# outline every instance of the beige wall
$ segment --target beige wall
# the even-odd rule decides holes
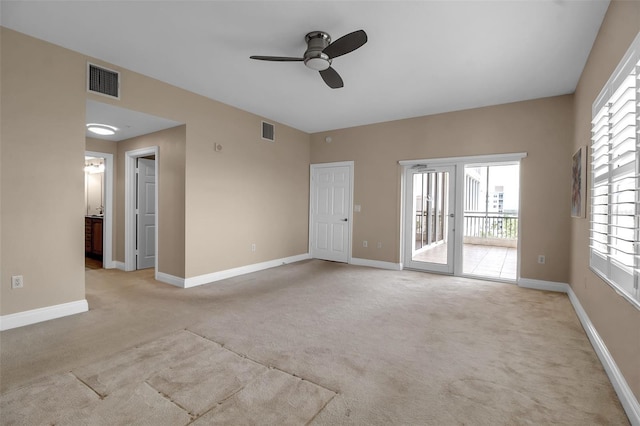
[[[0,33],[1,45],[2,129],[1,164],[2,246],[0,298],[0,316],[84,299],[84,180],[82,167],[85,149],[98,149],[85,139],[85,103],[88,98],[184,123],[186,127],[184,190],[184,267],[174,255],[168,265],[169,271],[190,277],[307,252],[309,135],[276,123],[276,143],[263,142],[260,137],[261,117],[237,109],[147,77],[3,28]],[[121,100],[116,100],[85,93],[86,60],[121,71]],[[10,276],[24,274],[25,289],[10,290]],[[214,142],[223,145],[221,153],[214,150]],[[41,69],[49,70],[48,78],[42,79]],[[258,251],[250,252],[251,243],[257,243]]]
[[[117,154],[118,144],[117,142],[88,137],[84,140],[86,141],[86,151],[92,151],[96,152],[112,154],[115,158]],[[114,160],[114,171],[116,165]]]
[[[620,296],[589,269],[589,224],[587,219],[572,219],[571,224],[571,273],[569,282],[581,303],[624,375],[636,398],[640,400],[640,312]],[[578,85],[575,96],[575,136],[572,151],[590,144],[591,128],[591,110],[593,102],[640,30],[640,1],[612,1],[606,15]],[[591,178],[586,180],[591,186]]]
[[[211,116],[233,124],[211,131],[199,126],[187,127],[187,134],[195,133],[197,142],[187,146],[187,187],[186,236],[189,249],[186,259],[187,278],[221,270],[277,259],[308,252],[309,151],[309,135],[283,126],[275,125],[276,142],[261,141],[259,120],[244,120],[236,110],[210,110]],[[213,148],[214,143],[222,144],[222,151],[216,152]],[[251,245],[255,243],[258,250],[251,252]]]
[[[397,164],[399,160],[421,159],[526,152],[527,156],[521,163],[521,277],[567,283],[569,275],[569,170],[566,159],[570,157],[572,136],[573,97],[569,95],[443,114],[320,133],[312,135],[311,163],[355,160],[354,204],[362,205],[361,213],[354,213],[353,236],[353,257],[400,263],[400,179],[402,167]],[[378,249],[376,244],[369,244],[368,248],[362,247],[362,240],[382,242],[382,248]],[[537,264],[537,254],[546,255],[546,265]],[[331,143],[324,142],[327,135],[333,139]]]
[[[185,206],[185,277],[193,277],[260,262],[306,253],[308,249],[309,134],[275,123],[276,141],[272,143],[261,140],[261,117],[237,109],[109,64],[104,65],[122,72],[121,101],[106,100],[106,102],[183,123],[186,127]],[[215,151],[215,144],[222,144],[222,151]],[[257,246],[256,253],[249,250],[254,242]],[[101,97],[93,96],[94,100],[102,101]]]
[[[72,52],[2,29],[1,34],[1,84],[2,90],[0,118],[1,160],[1,205],[2,248],[0,294],[0,314],[5,315],[37,308],[85,299],[84,278],[84,174],[83,170],[85,145],[84,122],[85,109],[84,76],[86,64],[83,57]],[[12,275],[24,275],[24,288],[12,291],[10,281]]]
[[[185,267],[185,158],[186,133],[185,125],[121,141],[117,143],[118,150],[116,163],[121,165],[116,173],[115,197],[116,201],[115,218],[116,239],[114,243],[115,253],[114,259],[121,262],[125,262],[125,214],[124,210],[125,200],[125,155],[127,151],[158,146],[158,155],[156,159],[158,178],[158,271],[177,277],[184,277]]]

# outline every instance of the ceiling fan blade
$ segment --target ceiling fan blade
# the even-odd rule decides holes
[[[328,55],[330,59],[349,53],[357,49],[366,43],[368,39],[364,30],[357,30],[338,39],[325,48],[322,52]]]
[[[326,69],[319,72],[324,81],[330,88],[335,89],[344,87],[343,81],[339,74],[331,67]]]
[[[302,58],[287,57],[267,56],[250,56],[250,59],[262,60],[267,61],[280,61],[284,62],[291,61],[304,61],[304,59]]]

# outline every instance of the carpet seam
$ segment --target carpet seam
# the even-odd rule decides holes
[[[72,371],[69,372],[69,373],[74,376],[77,380],[87,387],[92,391],[98,396],[100,400],[104,400],[108,395],[103,395],[101,394],[95,389],[86,382],[83,380]]]
[[[143,383],[145,384],[155,391],[165,399],[167,400],[179,408],[184,411],[190,416],[192,420],[198,417],[190,411],[185,407],[184,407],[176,401],[174,400],[168,395],[154,387],[152,384],[148,382],[147,378]]]
[[[275,366],[270,367],[270,368],[284,373],[288,375],[310,383],[333,393],[336,395],[340,394],[340,393],[325,386],[317,383],[311,380],[305,378],[296,374],[292,373]]]
[[[184,328],[183,330],[195,336],[213,343],[221,347],[222,348],[224,348],[224,344],[222,344],[206,337],[191,330],[187,328]]]
[[[305,426],[307,426],[311,424],[314,420],[327,406],[327,405],[339,394],[335,393],[334,394],[314,415],[309,421],[305,423]]]
[[[284,373],[288,375],[308,382],[314,385],[324,389],[338,395],[341,393],[324,385],[315,382],[306,378],[273,365],[270,365],[260,361],[252,358],[245,354],[243,354],[232,349],[225,344],[221,343],[209,338],[199,334],[190,330],[187,330],[195,335],[219,345],[224,349],[229,351],[241,357],[249,360],[265,367],[269,369],[274,369]]]
[[[188,425],[192,424],[193,422],[204,416],[215,409],[221,406],[223,403],[232,398],[240,392],[245,389],[245,388],[248,383],[242,386],[220,401],[215,403],[205,411],[201,414],[192,418]],[[254,377],[249,383],[256,379]],[[258,377],[266,373],[266,372],[259,375]]]

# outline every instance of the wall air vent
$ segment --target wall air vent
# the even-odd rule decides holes
[[[87,88],[88,92],[99,94],[117,99],[119,99],[119,72],[111,70],[89,63],[87,65]]]
[[[274,141],[275,139],[275,132],[274,125],[270,123],[262,121],[262,139],[270,141]]]

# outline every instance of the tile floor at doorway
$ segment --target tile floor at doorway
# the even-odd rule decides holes
[[[463,273],[470,275],[509,280],[516,280],[517,276],[517,248],[492,246],[473,244],[464,244],[463,251]],[[424,262],[446,263],[447,253],[447,243],[442,243],[415,255],[412,260]]]

